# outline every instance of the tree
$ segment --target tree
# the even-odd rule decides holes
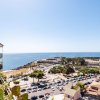
[[[75,72],[73,68],[68,66],[66,72],[66,74],[70,74]]]
[[[83,67],[80,69],[78,70],[84,74],[84,75],[87,74],[91,73],[94,74],[99,74],[100,72],[100,68],[94,67]]]
[[[81,67],[83,68],[79,69],[79,72],[82,72],[83,74],[84,75],[88,73],[88,68],[86,67]]]
[[[87,65],[86,64],[86,63],[84,59],[85,58],[76,57],[78,58],[73,58],[74,62],[74,65],[81,66]]]
[[[0,78],[3,78],[1,79],[6,80],[6,75],[2,72],[0,72]]]
[[[37,78],[39,82],[39,78],[40,79],[44,76],[44,72],[40,70],[35,70],[30,74],[30,78],[31,76],[33,78],[33,82],[34,82],[34,78]]]
[[[63,73],[64,71],[64,67],[59,65],[60,66],[54,66],[54,67],[50,69],[49,73],[53,73],[54,74],[59,73]]]
[[[62,57],[61,60],[61,64],[64,65],[66,64],[66,57]]]
[[[4,94],[2,89],[0,89],[0,100],[4,100]]]
[[[13,95],[17,96],[18,98],[20,95],[20,86],[14,86],[11,90]]]
[[[85,86],[82,82],[78,82],[75,86],[72,86],[72,89],[78,90],[76,89],[80,88],[81,92],[85,90]]]
[[[26,93],[22,94],[18,99],[19,100],[28,100],[28,94]]]
[[[73,68],[70,66],[64,65],[66,66],[62,65],[64,66],[55,66],[49,70],[49,73],[54,73],[52,74],[60,73],[67,74],[74,73],[75,72]]]
[[[32,73],[29,75],[32,79],[33,77],[33,81],[34,83],[34,78],[36,78],[36,73],[32,72],[34,73]]]
[[[37,73],[39,73],[37,75],[38,81],[39,83],[39,79],[43,78],[44,74],[43,71],[39,70]]]
[[[70,58],[62,57],[61,60],[61,64],[64,65],[71,65],[75,66],[73,65],[81,66],[86,65],[86,63],[84,59],[85,58],[79,58],[81,57],[75,58]]]
[[[20,95],[20,86],[15,86],[10,90],[12,91],[12,95],[15,95],[17,98],[17,100],[28,100],[28,94],[27,93]]]
[[[85,85],[81,82],[79,82],[76,84],[79,88],[80,86],[80,88],[82,92],[85,88]]]

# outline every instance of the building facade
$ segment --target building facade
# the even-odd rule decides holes
[[[69,88],[67,88],[65,92],[66,96],[67,99],[65,100],[79,100],[77,99],[81,98],[80,89],[79,87],[77,90]]]
[[[4,69],[3,68],[3,44],[0,43],[0,70]]]

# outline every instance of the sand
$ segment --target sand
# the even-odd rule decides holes
[[[22,68],[18,70],[7,70],[2,72],[7,76],[7,77],[20,75],[22,74],[29,73],[30,72],[30,68]]]

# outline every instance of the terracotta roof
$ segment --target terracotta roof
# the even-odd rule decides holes
[[[100,82],[94,82],[90,85],[92,86],[100,88]]]
[[[93,82],[87,89],[87,93],[93,95],[100,95],[100,82]],[[92,88],[93,86],[94,88],[94,89]],[[96,87],[98,89],[95,89]]]

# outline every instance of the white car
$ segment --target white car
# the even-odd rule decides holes
[[[43,89],[39,88],[36,90],[40,91]]]
[[[59,90],[62,91],[63,89],[63,87],[60,87]]]
[[[55,91],[54,87],[51,87],[52,90]]]
[[[51,89],[54,89],[54,87],[51,87]]]
[[[33,92],[37,92],[37,90],[35,89],[33,90],[31,91]]]
[[[54,87],[52,90],[53,91],[55,91]]]

